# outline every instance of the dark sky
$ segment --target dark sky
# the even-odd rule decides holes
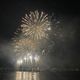
[[[1,8],[0,14],[1,12],[1,19],[0,17],[1,21],[1,30],[0,28],[1,32],[0,30],[1,35],[3,38],[7,38],[8,39],[12,34],[12,32],[14,32],[16,27],[18,26],[22,16],[24,15],[26,9],[27,10],[36,10],[36,9],[45,11],[49,13],[53,12],[59,15],[64,15],[74,17],[78,17],[80,16],[79,13],[80,15],[79,9],[80,11],[80,7],[78,2],[73,2],[75,1],[71,2],[67,1],[68,2],[64,1],[58,1],[44,0],[37,0],[39,1],[35,0],[33,1],[31,0],[18,0],[14,1],[7,1],[1,2],[0,8]]]
[[[7,0],[6,2],[4,1],[5,2],[0,2],[0,11],[1,15],[0,20],[1,20],[0,31],[0,43],[4,42],[5,41],[10,41],[11,37],[12,39],[13,34],[16,30],[17,28],[20,24],[21,18],[26,12],[26,10],[38,10],[36,9],[44,11],[50,14],[53,13],[60,17],[63,17],[62,23],[59,25],[66,26],[63,28],[65,33],[63,34],[67,34],[68,37],[69,33],[68,32],[72,31],[72,32],[74,31],[75,32],[72,38],[72,41],[71,38],[65,38],[65,42],[64,43],[59,39],[57,40],[56,45],[58,46],[55,46],[55,50],[57,53],[57,54],[55,53],[53,54],[54,51],[50,52],[52,53],[54,58],[55,58],[56,55],[58,55],[56,61],[60,61],[58,60],[60,59],[62,60],[62,64],[64,64],[70,62],[69,64],[73,64],[78,66],[79,67],[80,67],[80,61],[79,63],[80,59],[79,60],[80,56],[80,38],[79,40],[80,34],[79,32],[80,28],[79,30],[80,22],[80,6],[79,2],[75,1],[72,2],[68,1],[66,2],[65,0],[63,1],[55,0],[57,1],[47,0],[23,0],[9,1]],[[65,31],[66,30],[64,29],[69,30],[71,31]],[[68,57],[70,61],[66,61],[68,60]],[[0,54],[3,54],[2,51]],[[67,26],[69,26],[69,29],[68,28]],[[62,53],[63,48],[64,50]],[[60,43],[62,42],[62,44]],[[60,55],[59,53],[60,51]],[[56,62],[58,63],[60,62]],[[66,40],[67,39],[69,40]],[[78,62],[78,65],[77,64]]]
[[[75,17],[73,16],[77,17],[75,16],[79,17],[80,16],[79,13],[80,15],[79,9],[80,11],[80,7],[78,2],[72,2],[66,1],[68,2],[64,1],[58,1],[44,0],[37,0],[39,1],[35,0],[33,1],[31,0],[18,0],[14,1],[7,1],[1,2],[0,9],[1,7],[1,27],[0,31],[1,29],[0,33],[1,31],[1,36],[4,38],[8,38],[12,35],[11,32],[13,32],[17,26],[18,26],[22,16],[24,15],[26,9],[27,10],[34,10],[38,9],[39,10],[43,10],[49,13],[52,12],[53,12],[59,15],[61,14],[62,15],[72,16]]]

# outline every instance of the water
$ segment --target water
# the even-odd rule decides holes
[[[14,80],[39,80],[39,72],[22,72],[18,71],[17,73],[16,71],[16,79]]]
[[[40,72],[32,72],[18,71],[3,71],[1,72],[0,73],[0,80],[80,80],[80,72],[76,72],[75,70],[75,72],[71,71],[66,71],[52,72],[48,71]]]

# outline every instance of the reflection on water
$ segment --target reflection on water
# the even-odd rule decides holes
[[[48,71],[34,72],[28,72],[24,71],[26,72],[22,71],[24,72],[20,71],[0,71],[0,80],[76,80],[80,80],[80,72],[70,71],[58,71],[54,72]],[[77,78],[78,78],[79,79],[77,79]]]
[[[16,74],[16,80],[39,80],[39,72],[27,72],[21,71],[17,71]]]

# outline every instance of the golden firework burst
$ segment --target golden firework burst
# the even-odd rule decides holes
[[[26,14],[24,18],[22,18],[22,26],[21,24],[22,29],[23,30],[21,30],[23,34],[29,38],[33,39],[34,40],[38,40],[44,38],[48,38],[48,31],[51,30],[49,18],[48,20],[48,14],[43,13],[45,12],[40,12],[36,11],[34,12],[30,12],[30,14]]]

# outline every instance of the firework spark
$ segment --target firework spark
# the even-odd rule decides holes
[[[25,53],[31,51],[35,51],[35,50],[37,47],[37,43],[35,41],[28,39],[21,39],[19,40],[15,40],[13,46],[14,44],[14,51],[17,53],[24,54],[22,53],[27,54]]]
[[[48,20],[48,14],[44,14],[44,12],[40,12],[40,13],[37,11],[34,12],[30,12],[29,16],[27,13],[23,19],[22,17],[22,26],[21,24],[22,30],[21,29],[22,33],[23,34],[29,38],[33,39],[34,40],[38,40],[44,38],[48,38],[48,31],[51,30],[49,18]]]
[[[51,25],[49,24],[51,24],[48,18],[48,14],[46,14],[43,12],[33,11],[35,12],[30,12],[28,15],[27,13],[23,19],[22,17],[22,24],[20,28],[19,27],[15,34],[16,35],[13,39],[14,52],[18,54],[19,52],[19,55],[24,55],[28,53],[29,52],[37,52],[38,51],[39,52],[43,50],[44,46],[44,45],[46,42],[49,35],[50,34],[48,34],[51,29]],[[19,32],[20,30],[20,34]]]

